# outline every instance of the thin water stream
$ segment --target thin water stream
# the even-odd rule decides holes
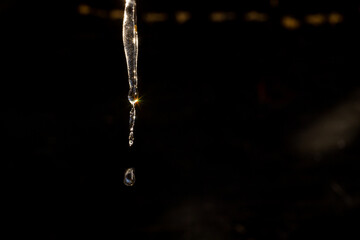
[[[138,79],[137,72],[138,50],[138,38],[137,25],[136,4],[136,0],[126,0],[124,13],[123,26],[123,40],[126,59],[127,62],[129,86],[128,99],[131,105],[129,124],[129,148],[134,144],[134,130],[136,115],[136,104],[138,101],[139,94],[138,93]],[[135,182],[134,168],[130,168],[126,170],[124,178],[124,184],[128,186],[133,186]]]

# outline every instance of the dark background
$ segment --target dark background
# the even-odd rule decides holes
[[[1,112],[2,164],[11,172],[6,176],[4,198],[6,239],[35,238],[52,239],[138,239],[212,240],[303,239],[359,239],[359,150],[360,110],[358,58],[359,54],[359,3],[344,1],[270,1],[264,0],[242,1],[138,0],[139,58],[139,84],[141,100],[135,130],[135,145],[130,151],[127,144],[129,104],[127,100],[127,72],[122,40],[122,19],[111,17],[112,10],[123,10],[123,1],[108,0],[58,1],[18,1],[2,0],[0,4],[1,48]],[[133,187],[123,186],[123,173],[127,167],[136,167],[137,184]],[[179,10],[190,13],[189,20],[181,24],[175,19]],[[266,16],[263,20],[252,20],[245,16],[255,11]],[[306,19],[313,14],[320,14],[320,24]],[[295,28],[287,27],[285,19],[296,20]],[[328,20],[332,13],[342,17],[335,23]],[[225,17],[222,21],[211,18],[215,12]],[[152,21],[152,13],[160,13],[160,19]]]

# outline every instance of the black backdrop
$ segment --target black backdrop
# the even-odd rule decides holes
[[[359,140],[358,133],[358,49],[359,4],[355,2],[301,1],[190,1],[138,0],[140,101],[135,131],[135,145],[130,151],[127,144],[129,104],[126,97],[128,89],[126,66],[121,35],[121,19],[110,19],[111,11],[123,8],[123,1],[85,1],[3,1],[0,5],[1,34],[2,162],[12,172],[7,176],[5,198],[7,239],[30,237],[50,239],[139,239],[295,239],[358,238],[359,187],[358,168]],[[127,167],[136,167],[137,184],[131,188],[123,186],[123,173]],[[189,12],[190,19],[180,25],[175,16],[180,11]],[[250,20],[244,16],[253,11],[266,15],[265,20]],[[299,22],[292,31],[283,21],[287,16]],[[307,22],[307,15],[320,14],[320,24]],[[329,14],[340,14],[340,21],[330,24],[328,20]],[[151,13],[160,13],[164,20],[151,22]],[[211,18],[214,12],[226,17],[224,21]]]

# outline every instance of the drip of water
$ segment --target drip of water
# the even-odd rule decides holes
[[[128,99],[131,105],[130,115],[129,122],[129,146],[131,147],[134,143],[134,130],[136,115],[136,110],[135,106],[138,101],[138,79],[137,72],[138,50],[138,36],[137,27],[136,4],[136,0],[126,0],[124,13],[123,28],[123,39],[128,71],[129,90],[128,95]],[[124,177],[124,184],[127,186],[133,186],[135,183],[135,175],[133,167],[126,170]]]
[[[135,173],[133,168],[129,168],[125,171],[124,178],[124,184],[127,186],[133,186],[135,183]]]
[[[136,116],[136,112],[135,105],[138,101],[138,80],[137,71],[138,49],[138,36],[137,27],[136,4],[136,0],[126,0],[124,15],[123,26],[123,39],[126,58],[127,62],[129,86],[128,99],[131,105],[129,125],[130,130],[129,137],[129,146],[131,147],[134,143],[134,129]]]

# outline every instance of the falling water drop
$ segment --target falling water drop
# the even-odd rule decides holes
[[[134,169],[132,168],[128,168],[125,173],[124,178],[124,184],[127,186],[133,186],[135,183],[135,176]]]

